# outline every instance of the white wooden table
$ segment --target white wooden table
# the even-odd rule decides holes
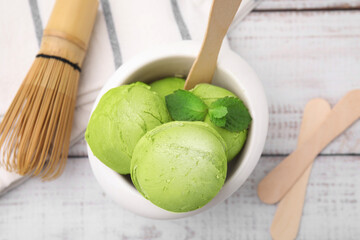
[[[72,148],[65,173],[55,181],[44,183],[37,179],[32,179],[6,195],[0,198],[0,239],[52,239],[121,239],[125,240],[188,239],[220,240],[225,239],[270,239],[269,229],[276,207],[260,203],[255,190],[260,179],[282,159],[295,148],[303,109],[307,101],[315,97],[323,97],[333,105],[349,90],[360,87],[360,0],[265,0],[255,10],[229,34],[231,46],[253,66],[265,86],[269,102],[270,120],[269,133],[263,155],[256,169],[244,185],[232,197],[209,211],[190,218],[171,221],[161,221],[145,219],[124,210],[109,199],[100,188],[92,174],[86,155],[84,141]],[[360,123],[356,123],[342,136],[325,149],[315,163],[309,184],[303,217],[298,239],[334,240],[338,239],[351,240],[360,239]]]

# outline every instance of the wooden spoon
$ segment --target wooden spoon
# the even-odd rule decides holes
[[[298,231],[302,215],[308,181],[311,171],[312,163],[305,172],[292,188],[291,188],[280,202],[277,208],[270,230],[272,239],[277,240],[292,240],[296,238]],[[308,139],[311,135],[320,125],[324,121],[331,110],[329,103],[323,99],[317,98],[309,101],[305,108],[298,141],[299,146]]]
[[[202,45],[200,52],[197,57],[194,63],[186,80],[184,89],[188,90],[191,89],[196,85],[200,83],[211,83],[216,67],[218,55],[224,38],[233,19],[239,7],[242,0],[213,0],[212,6],[208,22],[207,30]]]
[[[314,131],[310,138],[300,146],[291,154],[286,158],[265,177],[258,185],[258,196],[264,203],[273,204],[281,200],[284,196],[297,181],[305,171],[309,165],[313,162],[315,158],[329,143],[360,118],[360,88],[349,92],[338,102],[329,114],[327,118],[316,131]]]

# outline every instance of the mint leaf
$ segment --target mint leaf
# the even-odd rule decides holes
[[[180,121],[203,121],[207,113],[207,107],[205,103],[201,99],[190,92],[185,90],[176,90],[175,92],[169,95],[165,96],[167,108],[173,120]]]
[[[252,119],[248,110],[244,104],[241,100],[235,97],[225,97],[215,101],[210,105],[209,114],[211,122],[215,125],[226,129],[232,132],[239,132],[244,130],[248,128],[252,120]]]
[[[214,107],[216,108],[209,109],[209,114],[211,119],[215,125],[221,127],[225,127],[226,123],[226,119],[225,117],[228,113],[228,112],[227,108],[223,106],[218,106],[220,107]],[[216,124],[214,123],[215,121],[216,123]]]
[[[220,106],[209,110],[209,113],[210,111],[212,115],[217,118],[221,118],[226,116],[228,112],[227,108],[224,106]]]

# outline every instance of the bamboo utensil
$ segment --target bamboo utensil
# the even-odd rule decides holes
[[[22,175],[39,175],[46,179],[55,178],[61,174],[66,162],[68,151],[79,76],[95,21],[98,5],[98,0],[57,0],[47,25],[44,31],[40,50],[23,82],[5,115],[0,125],[0,139],[1,163],[9,171],[14,171]]]
[[[311,172],[312,164],[311,164],[300,178],[281,200],[277,208],[270,230],[272,239],[277,240],[292,240],[296,238],[298,231],[302,214],[308,181]],[[326,116],[331,112],[331,108],[328,102],[323,99],[317,98],[309,101],[305,108],[298,141],[299,146],[304,143],[326,118]]]
[[[329,143],[360,118],[360,88],[349,92],[339,101],[331,111],[325,120],[316,131],[314,131],[310,138],[300,146],[291,154],[286,158],[265,177],[258,185],[258,195],[261,201],[270,204],[274,204],[284,197],[284,196],[295,183],[313,161],[315,158]]]
[[[201,49],[194,63],[193,64],[185,83],[185,89],[187,90],[192,89],[196,85],[200,83],[211,83],[216,67],[218,55],[224,38],[233,19],[240,5],[241,0],[213,0],[206,33],[203,41]]]

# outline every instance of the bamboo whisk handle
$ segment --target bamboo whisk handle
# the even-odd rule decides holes
[[[81,67],[86,53],[95,21],[98,7],[98,0],[56,0],[53,10],[46,27],[44,31],[40,52],[42,54],[46,54],[53,55],[64,58],[72,62],[77,64]]]
[[[46,27],[43,35],[49,35],[67,39],[85,50],[87,49],[94,24],[98,7],[98,0],[56,0],[53,10]]]

